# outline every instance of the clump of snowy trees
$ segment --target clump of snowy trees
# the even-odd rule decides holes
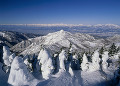
[[[78,52],[73,50],[72,45],[71,43],[70,46],[68,49],[64,48],[61,48],[61,50],[53,55],[51,55],[50,51],[44,47],[42,46],[40,51],[38,55],[33,55],[31,56],[27,55],[22,57],[18,56],[15,56],[15,54],[10,52],[9,48],[5,46],[3,46],[3,64],[4,62],[3,71],[4,69],[6,73],[7,72],[10,70],[10,74],[8,82],[11,84],[12,82],[14,86],[14,77],[20,77],[24,76],[26,77],[22,78],[21,77],[21,81],[23,80],[27,81],[25,82],[26,84],[28,80],[31,80],[33,79],[31,72],[37,71],[41,74],[43,78],[47,80],[48,79],[51,77],[51,74],[61,73],[67,71],[73,76],[74,75],[73,70],[77,70],[88,71],[93,72],[91,71],[103,70],[107,70],[110,65],[109,62],[109,60],[113,60],[111,61],[114,62],[119,58],[119,47],[116,47],[114,43],[109,47],[111,48],[107,49],[105,47],[101,47],[101,48],[96,50],[93,52],[89,52],[89,54],[86,52],[82,53],[82,54]],[[31,78],[29,79],[28,76],[29,74]],[[23,75],[16,75],[20,73]],[[16,79],[19,80],[20,80],[19,78]]]
[[[84,71],[95,71],[100,69],[100,63],[99,65],[100,62],[99,53],[97,49],[93,54],[91,58],[92,58],[92,62],[88,62],[88,58],[87,58],[86,54],[84,54],[82,60],[83,58],[81,65],[81,69]]]
[[[108,65],[107,59],[108,60],[110,59],[108,58],[112,56],[119,51],[119,48],[116,47],[114,43],[112,44],[108,50],[108,51],[103,48],[105,47],[103,47],[100,49],[94,51],[93,54],[92,54],[88,56],[88,54],[84,53],[83,55],[79,55],[81,54],[77,52],[73,52],[72,48],[72,44],[70,42],[70,46],[68,50],[66,52],[65,48],[62,48],[61,51],[56,54],[55,54],[52,56],[48,50],[46,48],[42,47],[42,48],[38,56],[38,57],[34,55],[31,59],[27,54],[24,58],[24,62],[28,68],[30,72],[33,72],[35,68],[36,69],[42,73],[43,78],[48,79],[50,75],[50,74],[54,72],[55,73],[54,71],[59,72],[57,71],[62,70],[64,71],[69,70],[69,66],[70,67],[74,70],[75,70],[78,69],[76,70],[82,69],[84,71],[93,71],[98,70],[100,69],[100,65],[102,65],[103,69],[107,69]],[[3,46],[3,56],[4,66],[5,64],[8,68],[10,66],[12,62],[15,57],[15,54],[10,52],[9,48],[5,46]],[[91,59],[91,61],[88,60]],[[46,72],[47,71],[49,72]]]
[[[3,46],[3,59],[2,57],[3,61],[3,68],[2,66],[3,71],[7,72],[5,73],[10,72],[8,80],[8,83],[15,86],[28,85],[29,85],[29,82],[32,81],[36,82],[37,84],[37,81],[29,71],[28,68],[24,62],[25,61],[27,60],[25,60],[21,57],[19,56],[15,56],[15,54],[9,51],[11,50],[6,46]]]

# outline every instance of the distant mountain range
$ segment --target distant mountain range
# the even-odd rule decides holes
[[[30,33],[32,33],[45,35],[51,32],[55,32],[61,30],[62,28],[65,32],[66,31],[74,33],[76,32],[85,33],[95,36],[103,37],[107,37],[112,36],[116,34],[120,34],[120,27],[119,25],[111,24],[102,24],[92,25],[88,25],[76,24],[78,25],[70,24],[16,24],[6,25],[2,24],[4,25],[0,25],[0,30],[4,31],[2,30],[15,31],[22,32],[27,33],[25,32]]]

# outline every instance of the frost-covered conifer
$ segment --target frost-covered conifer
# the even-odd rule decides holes
[[[38,56],[39,64],[41,66],[41,70],[43,78],[45,79],[49,79],[50,75],[53,71],[54,67],[53,68],[52,57],[51,58],[50,53],[44,48],[42,49],[41,50]]]
[[[9,57],[10,65],[15,57],[15,54],[14,53],[10,55]]]
[[[84,71],[88,70],[88,65],[89,67],[88,62],[88,60],[86,54],[85,55],[84,53],[83,58],[81,65],[81,69]]]
[[[24,62],[31,73],[33,70],[33,68],[32,63],[31,63],[28,55],[27,54],[24,58]]]
[[[97,49],[93,54],[92,57],[92,63],[89,64],[89,71],[93,71],[100,70],[100,63],[99,65],[100,62],[99,53]]]
[[[73,58],[71,64],[71,66],[73,70],[77,70],[80,69],[80,64],[78,59],[78,55],[75,53],[72,58]]]
[[[59,55],[59,61],[60,69],[65,70],[63,71],[67,70],[65,68],[66,64],[65,66],[65,61],[67,60],[67,56],[65,50],[62,50],[60,54]]]
[[[3,61],[5,65],[10,66],[10,62],[9,59],[10,55],[10,51],[8,47],[7,46],[3,46]]]
[[[108,52],[109,51],[107,51],[103,53],[102,58],[102,67],[105,69],[107,69],[108,65],[107,60],[109,59]]]
[[[28,85],[30,81],[32,81],[34,78],[29,72],[27,69],[26,65],[24,63],[22,58],[17,56],[16,56],[13,61],[11,65],[11,68],[8,80],[8,83],[15,86],[19,86]]]

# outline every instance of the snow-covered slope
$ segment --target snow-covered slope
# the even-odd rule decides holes
[[[16,32],[8,31],[0,31],[0,42],[1,44],[6,45],[10,47],[11,47],[16,44],[24,40],[28,40],[26,39],[37,37],[37,35],[33,34],[28,34]]]
[[[11,48],[14,52],[19,52],[24,55],[26,54],[30,54],[37,53],[40,51],[41,47],[41,45],[44,45],[48,50],[49,48],[52,52],[56,52],[61,51],[59,50],[63,47],[69,48],[71,43],[72,45],[73,50],[88,50],[88,48],[94,49],[95,48],[103,45],[103,43],[102,43],[94,38],[95,37],[85,34],[78,33],[74,34],[73,34],[69,32],[62,30],[61,30],[53,33],[51,33],[47,34],[49,35],[43,36],[42,36],[30,39],[26,41],[21,41],[23,42],[19,43]]]
[[[108,41],[114,43],[120,43],[120,35],[117,34],[112,37],[107,38]]]

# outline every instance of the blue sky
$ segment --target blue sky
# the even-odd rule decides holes
[[[120,26],[120,0],[0,0],[0,24],[57,24],[61,23],[68,24],[86,24],[84,25],[93,24],[91,25],[98,24],[119,24]]]

